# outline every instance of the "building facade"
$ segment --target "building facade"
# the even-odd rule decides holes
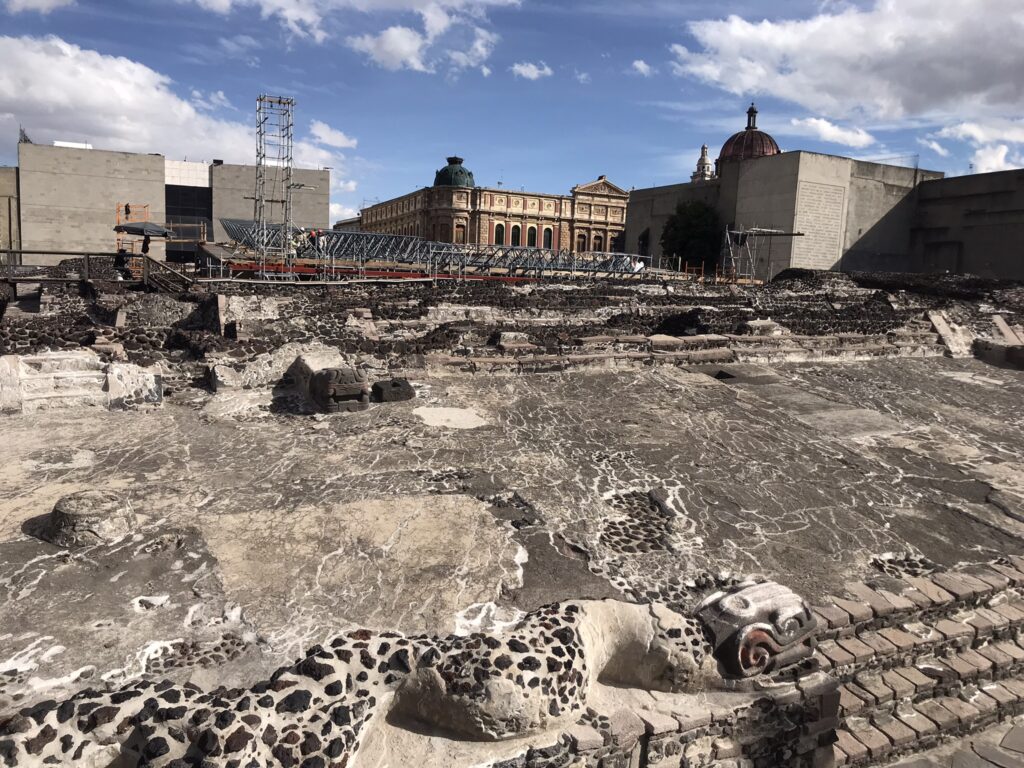
[[[150,256],[191,262],[199,241],[225,242],[229,239],[219,219],[253,219],[256,166],[168,160],[161,155],[106,151],[82,146],[43,145],[24,142],[18,144],[18,168],[0,168],[0,248],[10,247],[44,251],[86,251],[110,254],[117,248],[119,236],[113,230],[128,203],[132,221],[146,220],[170,227],[176,236],[168,241],[153,239]],[[292,213],[295,225],[307,228],[327,228],[329,221],[330,170],[293,169]],[[26,256],[26,263],[53,264],[65,257],[54,254]],[[279,200],[268,203],[268,215],[281,218],[283,206]],[[274,188],[279,169],[272,169],[267,188]]]
[[[477,187],[472,173],[464,168],[462,158],[450,157],[446,167],[437,172],[433,186],[366,208],[361,212],[360,229],[365,232],[411,236],[446,243],[532,247],[579,252],[600,252],[621,250],[629,194],[602,176],[595,181],[575,186],[569,195],[536,193],[499,188]]]
[[[716,210],[725,230],[767,229],[778,233],[767,247],[752,254],[754,277],[765,280],[790,267],[814,269],[857,269],[859,264],[894,271],[911,269],[911,232],[917,220],[922,183],[943,178],[942,173],[862,161],[849,158],[802,151],[782,152],[773,138],[757,127],[757,110],[752,104],[747,116],[747,127],[726,140],[711,173],[707,154],[703,151],[690,183],[634,190],[630,194],[625,248],[645,256],[675,256],[661,252],[661,234],[680,202],[701,201]]]

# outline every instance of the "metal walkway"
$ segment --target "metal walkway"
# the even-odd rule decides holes
[[[534,248],[488,245],[462,245],[428,241],[421,238],[347,231],[324,230],[316,245],[296,230],[293,234],[295,259],[316,261],[325,273],[353,264],[361,271],[370,263],[399,265],[416,268],[428,274],[443,272],[450,275],[473,274],[494,274],[538,278],[549,276],[622,276],[639,273],[637,266],[643,263],[639,256],[617,253],[577,253]],[[238,244],[255,252],[257,243],[257,225],[252,221],[221,219],[222,224],[230,237]],[[272,244],[281,249],[284,230],[280,228],[269,233]]]

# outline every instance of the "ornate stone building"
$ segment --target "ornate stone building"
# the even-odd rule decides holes
[[[363,209],[361,216],[361,231],[420,237],[440,242],[549,248],[580,252],[621,250],[621,238],[624,232],[628,193],[601,176],[595,181],[574,187],[569,196],[517,191],[511,189],[477,187],[472,173],[463,166],[462,158],[450,157],[447,166],[437,172],[433,186]]]

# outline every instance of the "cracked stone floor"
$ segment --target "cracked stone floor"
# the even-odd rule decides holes
[[[4,418],[0,424],[0,544],[26,546],[26,530],[65,493],[92,488],[119,489],[146,523],[196,528],[221,573],[224,600],[238,604],[263,640],[261,657],[245,675],[255,678],[337,632],[357,624],[413,632],[465,631],[559,599],[623,595],[690,607],[711,573],[764,573],[814,600],[870,573],[872,556],[908,552],[944,565],[1024,552],[1024,372],[998,369],[973,361],[899,359],[850,364],[729,367],[730,379],[670,367],[512,376],[433,371],[418,379],[419,399],[330,418],[293,416],[251,408],[258,396],[175,397],[159,410],[141,412],[65,411]],[[89,661],[93,652],[60,629],[103,619],[102,585],[44,597],[15,560],[0,555],[0,665],[33,645],[46,660],[35,674],[56,677]],[[23,600],[45,607],[48,629],[34,627]],[[122,639],[125,649],[171,638],[139,636]],[[138,632],[172,630],[151,622]]]

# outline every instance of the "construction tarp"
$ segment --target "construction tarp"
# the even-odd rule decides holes
[[[150,222],[130,222],[115,226],[113,231],[135,236],[164,237],[171,237],[175,234],[169,229],[160,225]]]

